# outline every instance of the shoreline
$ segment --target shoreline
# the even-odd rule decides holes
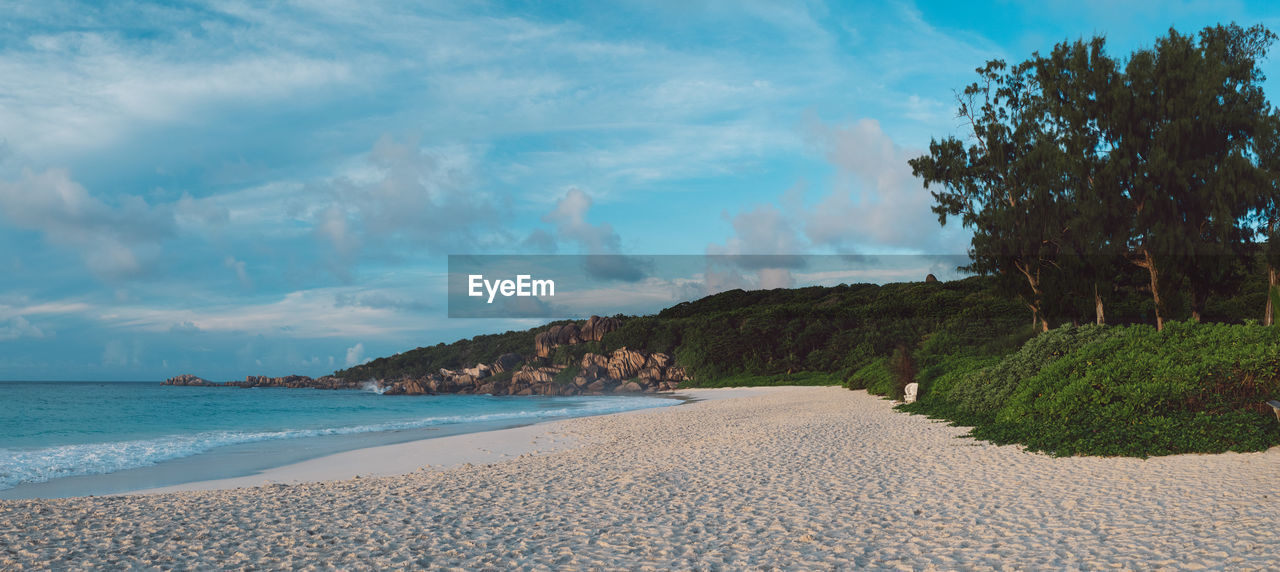
[[[206,488],[261,485],[265,480],[295,482],[350,478],[357,473],[321,467],[315,461],[344,453],[525,427],[540,423],[638,408],[677,406],[686,400],[668,393],[633,396],[642,402],[630,403],[631,396],[572,399],[569,405],[546,405],[560,398],[492,397],[491,401],[504,412],[514,407],[516,415],[501,413],[491,416],[474,404],[463,404],[461,411],[448,409],[451,396],[440,397],[441,404],[422,413],[424,423],[410,421],[386,423],[387,427],[379,430],[359,430],[361,425],[377,425],[383,421],[354,421],[325,426],[339,428],[331,432],[317,435],[243,440],[204,448],[197,452],[102,472],[82,472],[0,489],[0,500],[45,499],[119,495],[151,490],[183,490],[197,483]],[[376,473],[388,475],[409,472],[417,468],[397,464],[394,457],[383,455],[358,455],[355,466],[391,464]],[[400,398],[361,394],[361,398],[391,404]],[[478,461],[493,462],[493,458],[478,449],[470,453]],[[155,443],[167,445],[163,438],[138,441],[138,448]],[[110,454],[116,452],[106,442],[100,447]],[[466,447],[469,440],[444,442]],[[503,449],[509,444],[498,440],[494,445]],[[51,459],[57,460],[58,447],[53,447]],[[405,419],[405,410],[393,414]],[[267,390],[291,393],[294,389]],[[126,439],[120,442],[128,445],[136,442]],[[204,481],[227,481],[217,485]],[[252,428],[240,431],[252,435]],[[355,431],[341,430],[354,425]]]
[[[508,428],[488,430],[354,449],[275,467],[244,476],[196,481],[168,486],[125,491],[112,495],[148,495],[178,492],[232,489],[271,485],[291,485],[379,477],[392,477],[427,471],[444,471],[464,465],[492,464],[527,455],[545,454],[573,447],[575,439],[564,432],[563,423],[576,418],[540,422]],[[729,399],[757,394],[769,387],[749,388],[694,388],[665,394],[685,402],[671,407],[681,407],[691,403]],[[631,415],[651,410],[639,409],[590,417]]]
[[[392,476],[229,489],[45,500],[0,501],[0,554],[0,568],[188,568],[215,562],[221,567],[291,568],[315,565],[348,569],[456,568],[461,569],[845,569],[1069,569],[1272,568],[1280,546],[1280,502],[1273,483],[1280,472],[1280,446],[1264,452],[1158,457],[1054,457],[964,437],[967,429],[895,410],[892,402],[858,391],[822,386],[762,388],[736,398],[702,400],[680,406],[571,419],[535,427],[553,432],[555,451]]]

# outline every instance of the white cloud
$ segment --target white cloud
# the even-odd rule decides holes
[[[815,244],[848,251],[914,250],[933,254],[964,252],[964,240],[957,244],[952,233],[943,233],[931,208],[934,199],[913,174],[907,161],[924,153],[902,147],[883,131],[876,120],[863,119],[852,124],[834,127],[816,122],[811,128],[812,137],[818,148],[838,171],[832,187],[804,216],[804,233]]]
[[[809,251],[809,245],[800,237],[793,223],[794,214],[787,213],[771,205],[758,205],[753,209],[730,216],[727,212],[722,215],[732,226],[734,233],[723,245],[715,244],[707,245],[706,254],[714,256],[729,256],[728,260],[734,267],[708,268],[706,272],[706,295],[736,288],[789,288],[795,283],[791,273],[792,268],[799,264],[799,260],[788,255],[797,255]],[[743,271],[754,273],[754,280],[743,275]]]
[[[0,52],[0,91],[6,94],[6,105],[0,108],[0,124],[6,125],[6,136],[20,141],[23,154],[38,157],[75,150],[107,149],[130,133],[154,124],[187,124],[199,122],[200,112],[219,105],[258,105],[354,79],[356,69],[351,62],[299,55],[258,35],[235,32],[207,20],[200,33],[169,33],[149,42],[134,41],[114,31],[108,22],[100,29],[64,29],[31,34],[24,49],[13,48]],[[190,26],[190,21],[141,21],[130,25]]]
[[[707,254],[746,255],[793,255],[825,250],[842,253],[923,254],[963,254],[967,246],[967,235],[959,228],[941,228],[931,210],[933,198],[913,174],[907,161],[923,153],[904,148],[890,138],[875,120],[864,119],[848,125],[832,126],[813,121],[809,129],[814,146],[837,171],[829,188],[812,204],[804,203],[805,185],[799,184],[784,192],[777,200],[781,207],[765,204],[733,215],[725,214],[734,231],[724,244],[708,245]],[[789,287],[795,284],[787,256],[777,258],[743,259],[742,269],[756,272],[755,280],[749,280],[734,270],[707,270],[708,293],[749,286],[764,288]]]
[[[109,205],[91,194],[81,185],[72,179],[66,169],[51,169],[38,173],[25,169],[17,182],[0,181],[0,212],[14,226],[40,231],[47,242],[76,249],[89,269],[104,277],[127,277],[139,273],[148,261],[159,253],[160,242],[174,234],[173,211],[164,207],[153,207],[139,197],[128,195],[118,196],[117,205]]]
[[[707,248],[707,253],[713,255],[765,255],[798,254],[808,250],[807,244],[797,233],[790,216],[772,205],[758,205],[751,210],[739,213],[731,217],[727,212],[722,215],[729,220],[735,234],[727,240],[725,245],[712,245]]]
[[[0,304],[0,320],[7,320],[23,316],[73,314],[85,312],[91,310],[92,306],[86,303],[66,300],[32,304],[24,297],[20,297]]]
[[[169,332],[175,324],[186,324],[203,332],[242,333],[270,335],[285,333],[290,337],[310,339],[360,336],[381,338],[421,330],[423,326],[422,312],[405,312],[406,305],[416,304],[404,291],[367,288],[335,287],[294,291],[264,302],[252,302],[231,298],[220,303],[190,308],[181,308],[118,304],[108,309],[87,313],[91,317],[107,325],[145,332]],[[444,277],[434,281],[418,281],[413,286],[419,289],[444,288]],[[339,299],[349,302],[340,305]]]
[[[587,222],[587,216],[592,204],[592,198],[579,188],[570,188],[556,204],[553,209],[542,217],[543,221],[554,225],[557,237],[562,240],[576,243],[585,254],[612,254],[618,252],[621,242],[620,237],[609,223],[605,222],[594,224]],[[535,239],[532,234],[529,239]]]
[[[364,357],[364,347],[362,342],[353,345],[347,349],[345,363],[346,367],[350,367],[368,362],[370,360]]]
[[[0,341],[14,340],[20,338],[43,338],[47,335],[42,329],[30,323],[22,316],[17,316],[3,323],[0,323]]]
[[[245,261],[237,260],[235,257],[229,256],[224,259],[224,266],[234,271],[241,285],[246,288],[250,288],[254,285],[248,274]]]
[[[312,189],[311,201],[326,204],[313,222],[315,234],[332,247],[337,259],[339,275],[359,257],[376,254],[374,246],[404,247],[432,254],[444,253],[454,249],[467,250],[476,248],[478,230],[493,226],[499,219],[488,195],[473,184],[473,172],[476,167],[470,150],[459,146],[425,149],[415,140],[399,141],[383,135],[366,156],[363,164]]]
[[[189,334],[200,333],[202,330],[192,322],[188,320],[178,323],[173,324],[169,329],[169,333],[174,334]]]

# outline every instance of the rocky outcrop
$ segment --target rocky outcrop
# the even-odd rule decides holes
[[[601,392],[609,390],[628,392],[647,391],[665,391],[677,388],[681,382],[689,380],[683,368],[673,365],[672,357],[661,353],[648,354],[626,348],[620,348],[607,356],[590,353],[584,355],[579,364],[580,369],[573,382],[576,386],[588,388],[589,392]]]
[[[243,381],[215,383],[186,373],[166,381],[166,385],[197,385],[247,387],[274,387],[336,389],[374,389],[386,395],[460,394],[521,395],[564,395],[597,394],[612,392],[635,393],[673,390],[689,379],[684,369],[676,365],[670,355],[620,348],[606,355],[587,353],[582,357],[571,379],[565,365],[546,365],[557,347],[601,340],[608,333],[620,327],[621,320],[594,316],[582,324],[571,323],[552,326],[534,337],[535,355],[528,360],[515,353],[502,354],[492,363],[481,363],[455,370],[442,368],[433,373],[395,378],[351,381],[333,376],[314,378],[298,375],[279,377],[249,376]]]
[[[581,336],[584,341],[601,341],[606,333],[610,332],[617,329],[621,326],[621,321],[616,318],[608,317],[591,316],[581,328]]]
[[[448,393],[506,395],[566,395],[599,394],[612,392],[647,393],[673,390],[689,379],[683,368],[677,366],[669,355],[621,348],[607,355],[588,353],[583,356],[572,379],[567,379],[566,367],[561,365],[540,365],[525,363],[519,367],[481,377],[471,375],[473,371],[486,369],[479,366],[457,370],[442,369],[427,376],[378,381],[378,387],[389,395],[406,395]],[[499,364],[488,364],[489,371],[497,372]]]
[[[279,377],[255,376],[247,376],[244,381],[212,382],[191,374],[182,374],[165,380],[162,385],[189,386],[210,386],[252,388],[261,387],[306,388],[329,389],[359,389],[363,386],[361,382],[349,381],[333,376],[325,376],[318,378],[312,378],[308,376],[294,375]]]
[[[534,340],[535,346],[535,352],[538,357],[550,357],[557,346],[578,344],[582,342],[580,327],[575,324],[554,325],[547,330],[536,335]]]
[[[551,356],[555,348],[559,346],[576,344],[588,341],[601,341],[606,333],[618,329],[622,321],[612,317],[604,318],[597,316],[591,316],[582,326],[574,323],[553,326],[547,330],[535,335],[535,352],[538,357],[546,358]]]
[[[221,385],[191,374],[180,374],[164,381],[161,385],[182,386],[212,386]]]
[[[294,375],[279,377],[255,376],[247,376],[244,381],[234,381],[228,382],[224,385],[246,388],[265,387],[300,388],[331,389],[361,389],[362,383],[355,381],[349,381],[333,376],[323,376],[319,378],[312,378],[308,376]]]
[[[491,365],[492,373],[499,374],[511,371],[520,366],[524,360],[519,354],[511,353],[506,353],[501,356]]]

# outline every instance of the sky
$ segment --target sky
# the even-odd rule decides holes
[[[1266,3],[1105,1],[991,2],[467,2],[414,3],[325,0],[310,2],[80,2],[5,0],[0,28],[0,380],[160,380],[184,372],[222,381],[251,375],[324,374],[377,357],[471,335],[532,327],[546,320],[447,317],[447,256],[468,254],[781,255],[923,255],[965,253],[965,230],[938,224],[929,195],[906,165],[936,138],[962,134],[954,98],[987,59],[1020,61],[1061,41],[1104,35],[1114,56],[1149,46],[1172,26],[1185,34],[1215,23],[1263,24],[1280,31],[1280,12]],[[747,276],[747,288],[822,283],[817,273],[777,276]],[[1280,78],[1275,59],[1262,65],[1269,77]]]

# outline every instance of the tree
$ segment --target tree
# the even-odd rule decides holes
[[[1044,166],[1059,175],[1060,201],[1071,204],[1061,241],[1065,255],[1059,263],[1071,295],[1091,301],[1095,323],[1105,324],[1104,293],[1113,289],[1117,268],[1116,260],[1124,241],[1123,220],[1117,215],[1118,189],[1108,171],[1108,157],[1117,146],[1112,133],[1105,129],[1106,112],[1114,105],[1120,80],[1119,64],[1105,52],[1105,39],[1095,38],[1088,42],[1061,43],[1046,57],[1034,56],[1037,79],[1044,93],[1045,112],[1043,120],[1050,124],[1058,148],[1057,163]]]
[[[960,217],[963,226],[974,230],[969,253],[973,262],[965,270],[999,276],[1001,285],[1024,301],[1032,312],[1032,323],[1043,332],[1049,328],[1049,315],[1065,301],[1063,274],[1063,239],[1072,220],[1078,219],[1071,196],[1063,192],[1061,147],[1050,121],[1045,121],[1047,109],[1034,58],[1010,68],[1003,61],[993,60],[977,70],[981,80],[967,87],[960,98],[959,116],[967,121],[975,144],[967,146],[954,136],[931,142],[929,154],[910,160],[914,175],[922,178],[926,188],[934,187],[934,210],[943,226],[949,217]]]
[[[1261,89],[1262,75],[1256,64],[1276,36],[1261,26],[1245,29],[1234,25],[1205,28],[1198,41],[1173,30],[1157,41],[1154,49],[1136,52],[1126,68],[1124,97],[1109,119],[1119,145],[1114,154],[1117,175],[1122,185],[1130,226],[1131,261],[1148,272],[1158,328],[1163,326],[1161,279],[1168,275],[1184,278],[1190,287],[1192,317],[1197,320],[1214,283],[1222,281],[1252,239],[1252,230],[1244,221],[1262,189],[1262,173],[1255,161],[1254,146],[1267,121],[1269,106]]]
[[[1234,25],[1204,28],[1196,39],[1171,30],[1150,49],[1136,51],[1124,65],[1106,55],[1103,38],[1059,44],[1048,57],[1037,55],[1011,68],[997,60],[978,70],[980,81],[964,89],[959,115],[969,123],[975,143],[968,147],[954,137],[932,142],[929,154],[910,161],[914,174],[922,178],[926,188],[936,184],[934,211],[945,226],[948,216],[960,216],[964,227],[973,229],[970,271],[996,274],[1027,303],[1041,329],[1047,329],[1049,312],[1078,306],[1070,298],[1092,297],[1098,324],[1105,321],[1102,294],[1119,273],[1122,258],[1145,272],[1159,329],[1166,319],[1166,297],[1184,283],[1188,286],[1192,318],[1198,320],[1209,294],[1232,283],[1255,235],[1257,213],[1264,213],[1270,224],[1280,222],[1280,202],[1273,198],[1280,171],[1260,165],[1261,147],[1280,148],[1271,137],[1277,127],[1260,85],[1264,78],[1256,65],[1276,36],[1262,26],[1243,29]],[[1010,276],[1021,276],[1022,287],[1014,287]]]
[[[1280,112],[1274,112],[1268,117],[1269,122],[1261,131],[1257,152],[1260,166],[1264,172],[1266,177],[1255,208],[1255,225],[1266,239],[1262,251],[1266,266],[1268,281],[1266,303],[1263,318],[1263,324],[1268,326],[1275,325],[1277,308],[1280,304],[1280,255]]]

